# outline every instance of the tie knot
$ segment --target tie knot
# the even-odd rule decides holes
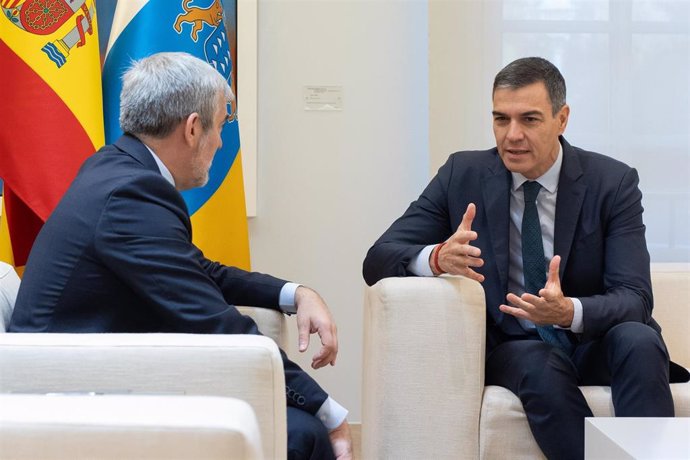
[[[535,181],[528,181],[523,184],[523,191],[524,195],[525,203],[534,203],[541,187],[539,183]]]

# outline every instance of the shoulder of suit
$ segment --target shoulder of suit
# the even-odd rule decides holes
[[[482,166],[480,165],[485,165],[489,166],[494,164],[498,156],[497,148],[494,148],[486,150],[476,150],[458,151],[451,154],[446,162],[450,164],[460,162],[468,166],[475,165]]]
[[[499,156],[496,147],[488,150],[459,151],[450,155],[446,163],[439,169],[439,173],[453,176],[469,174],[472,176],[480,177],[487,173],[492,174],[505,170]]]
[[[629,171],[631,167],[622,161],[603,154],[587,150],[577,147],[571,146],[569,153],[577,156],[584,170],[599,171],[619,171],[622,173]],[[563,151],[566,156],[568,151]]]

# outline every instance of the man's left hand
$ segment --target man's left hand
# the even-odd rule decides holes
[[[545,287],[539,291],[539,296],[526,293],[519,297],[511,292],[506,297],[507,301],[515,306],[501,305],[499,308],[502,312],[523,319],[531,321],[538,325],[556,325],[569,328],[572,323],[574,312],[572,299],[565,297],[562,291],[559,276],[560,256],[554,256],[549,265],[549,271]]]
[[[315,333],[319,335],[322,346],[318,353],[312,359],[312,368],[317,369],[329,364],[334,365],[336,360],[338,350],[337,329],[327,306],[319,294],[310,288],[301,286],[296,289],[295,298],[297,322],[299,339],[299,352],[305,352],[309,346],[310,334]]]

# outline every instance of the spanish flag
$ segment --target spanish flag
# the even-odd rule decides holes
[[[100,63],[95,6],[94,0],[0,0],[2,15],[0,21],[0,87],[4,89],[0,108],[0,176],[4,181],[4,197],[0,228],[0,259],[19,267],[25,264],[36,235],[72,181],[84,159],[104,144]]]
[[[121,76],[133,61],[158,52],[171,51],[186,52],[206,61],[220,72],[235,91],[234,77],[235,71],[230,51],[234,44],[235,30],[226,28],[224,9],[220,0],[128,0],[117,4],[103,70],[104,110],[107,143],[115,141],[122,133],[119,124],[119,97],[122,85]],[[203,187],[182,192],[188,208],[193,228],[193,242],[210,259],[249,270],[250,260],[238,122],[236,118],[223,128],[222,137],[223,145],[214,158],[209,175],[209,182]]]

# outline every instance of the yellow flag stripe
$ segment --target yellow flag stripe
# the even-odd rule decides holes
[[[214,195],[191,218],[193,230],[193,243],[204,251],[204,255],[210,260],[221,261],[225,264],[239,267],[246,270],[250,270],[250,256],[245,202],[243,192],[241,150],[237,156],[226,178]]]
[[[104,144],[104,134],[102,118],[102,95],[100,83],[100,64],[96,15],[92,0],[87,0],[86,4],[92,11],[92,34],[86,34],[86,44],[81,47],[75,46],[69,50],[66,63],[60,68],[41,50],[47,43],[55,43],[63,38],[76,26],[77,16],[81,14],[81,9],[72,16],[58,29],[50,35],[39,35],[28,32],[15,25],[6,18],[0,18],[0,38],[47,83],[65,103],[82,125],[96,149]],[[59,45],[59,49],[66,49],[64,45]]]

